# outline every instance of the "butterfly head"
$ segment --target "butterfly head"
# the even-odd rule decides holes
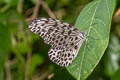
[[[84,41],[86,38],[86,31],[82,31],[84,32],[79,32],[81,33],[80,38],[82,38]]]

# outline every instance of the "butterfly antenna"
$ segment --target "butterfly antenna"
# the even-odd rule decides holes
[[[87,46],[87,42],[85,42],[85,45],[89,52],[90,51],[92,53],[93,53],[89,47]]]
[[[95,38],[91,36],[86,36],[86,38],[90,38],[89,37],[93,39],[94,40],[101,40],[96,38]]]

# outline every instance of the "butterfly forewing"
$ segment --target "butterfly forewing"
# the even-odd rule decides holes
[[[69,24],[55,19],[49,18],[38,18],[40,19],[36,19],[32,21],[29,25],[30,30],[35,33],[42,37],[44,40],[44,42],[51,45],[51,47],[48,53],[48,55],[50,59],[51,60],[57,64],[61,66],[67,66],[72,63],[72,62],[75,58],[77,55],[81,45],[84,40],[86,39],[85,32],[81,32],[73,26],[72,26]]]

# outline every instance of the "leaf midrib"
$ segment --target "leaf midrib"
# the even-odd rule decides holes
[[[84,56],[86,47],[85,45],[83,52],[83,54],[81,64],[79,70],[80,68],[79,76],[78,74],[78,79],[76,80],[81,80],[81,78],[82,66],[84,60]],[[88,31],[88,37],[90,33],[91,26],[93,22],[96,11],[99,3],[98,3],[96,7],[93,15],[92,18],[89,30]],[[88,40],[87,38],[86,41],[86,45],[88,41]],[[98,2],[100,2],[99,0]]]

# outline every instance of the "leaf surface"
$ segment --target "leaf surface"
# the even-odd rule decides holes
[[[95,0],[87,5],[82,11],[78,17],[76,23],[75,22],[75,27],[77,27],[80,31],[84,31],[84,30],[88,33],[86,34],[87,38],[83,43],[80,49],[77,57],[70,66],[67,67],[67,69],[71,75],[77,79],[78,80],[84,80],[88,77],[100,60],[104,53],[106,48],[107,48],[109,40],[110,27],[111,23],[112,15],[114,10],[115,4],[115,0]]]

